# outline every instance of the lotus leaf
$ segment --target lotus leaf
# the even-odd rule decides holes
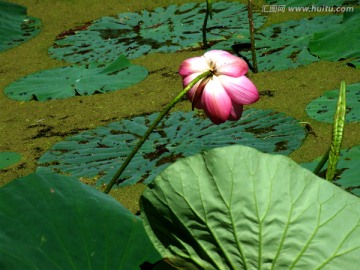
[[[152,263],[161,259],[145,232],[141,219],[130,212],[111,197],[68,176],[44,173],[36,173],[15,180],[0,189],[0,269],[36,269],[40,270],[51,269],[140,269],[140,265],[146,261]]]
[[[308,51],[308,44],[313,34],[321,30],[328,29],[341,21],[341,16],[335,15],[328,16],[319,16],[298,20],[294,20],[272,25],[255,33],[256,47],[258,67],[260,71],[281,70],[307,65],[320,60]],[[227,50],[231,48],[237,53],[250,60],[251,56],[250,49],[244,45],[251,42],[248,40],[229,39],[215,45],[212,48]]]
[[[339,94],[339,90],[330,90],[332,91],[327,91],[320,97],[312,101],[307,105],[306,110],[307,114],[312,118],[318,121],[329,123],[333,123],[333,120],[336,108],[337,101]],[[346,122],[358,122],[360,119],[360,83],[354,83],[356,84],[346,85],[346,108],[347,106],[346,119],[345,117]]]
[[[45,101],[53,99],[62,99],[77,95],[91,95],[95,93],[103,93],[128,87],[146,78],[148,74],[147,69],[141,66],[131,64],[122,54],[114,62],[105,64],[92,63],[88,65],[77,65],[58,68],[41,71],[24,77],[8,85],[4,91],[7,96],[14,99],[24,101],[32,100]]]
[[[346,149],[340,151],[339,161],[337,165],[337,169],[336,178],[334,183],[338,185],[342,188],[360,197],[360,145],[357,145],[350,148]],[[319,162],[323,158],[318,156],[313,162],[300,164],[304,167],[312,171],[313,171]],[[323,170],[319,173],[324,176],[327,167],[327,163],[323,166]]]
[[[360,58],[360,9],[356,9],[351,12],[345,12],[343,15],[343,21],[339,24],[335,24],[331,27],[327,29],[314,33],[314,34],[309,43],[309,48],[311,53],[325,60],[330,61],[336,61],[341,59],[345,59],[355,57]]]
[[[352,61],[347,63],[348,65],[357,69],[359,69],[360,67],[360,58],[359,58],[357,59],[356,59]]]
[[[4,51],[17,46],[22,43],[30,39],[36,35],[40,32],[41,22],[39,19],[26,15],[27,11],[26,7],[6,2],[0,1],[0,52]]]
[[[123,53],[129,58],[135,58],[150,53],[168,53],[193,48],[198,48],[202,46],[202,26],[206,7],[206,3],[187,3],[181,6],[171,5],[163,8],[159,7],[152,11],[144,10],[138,13],[121,13],[113,17],[104,17],[77,29],[59,35],[54,44],[49,50],[49,54],[55,58],[65,60],[73,63],[97,61],[112,61],[119,53]],[[249,36],[246,5],[233,2],[214,2],[212,6],[213,12],[213,19],[208,22],[207,40],[212,44],[233,37]],[[261,26],[266,18],[254,13],[254,23],[257,28]]]
[[[178,161],[164,170],[144,192],[141,198],[141,212],[146,230],[151,240],[162,256],[166,258],[181,269],[357,269],[360,255],[360,199],[311,173],[285,156],[265,154],[248,147],[238,145],[213,149]]]
[[[13,152],[0,152],[0,169],[3,169],[18,162],[21,158],[21,156],[19,153]]]
[[[124,172],[121,179],[124,185],[130,185],[140,181],[146,184],[152,182],[155,176],[177,159],[192,155],[206,149],[233,144],[242,144],[255,147],[263,152],[288,154],[300,146],[305,136],[304,128],[295,119],[270,110],[262,110],[250,109],[245,111],[241,120],[234,122],[227,122],[221,125],[215,125],[209,120],[197,115],[193,112],[177,112],[169,114],[165,119],[150,136]],[[159,114],[155,113],[147,116],[142,116],[127,120],[112,123],[107,126],[83,132],[56,144],[38,160],[38,170],[49,170],[78,177],[95,179],[98,186],[109,182],[112,177],[154,119]]]

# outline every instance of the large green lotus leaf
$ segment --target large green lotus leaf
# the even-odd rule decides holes
[[[15,180],[0,189],[0,269],[34,269],[140,269],[139,265],[145,262],[155,262],[162,258],[153,246],[145,232],[141,219],[133,214],[111,197],[70,177],[55,174],[43,173],[37,173]]]
[[[330,61],[336,61],[341,59],[345,59],[355,57],[360,57],[360,9],[355,9],[354,11],[343,14],[343,20],[341,24],[334,24],[331,28],[321,31],[315,33],[311,39],[309,43],[309,49],[311,53],[325,60]]]
[[[334,183],[338,185],[342,188],[360,197],[360,145],[357,145],[350,148],[346,149],[340,151],[339,161],[337,167],[336,179]],[[312,162],[300,164],[304,167],[312,171],[315,169],[322,157],[318,157]],[[328,164],[327,162],[323,168],[319,175],[325,175]]]
[[[318,121],[329,123],[333,123],[333,120],[337,104],[339,94],[339,90],[330,90],[332,91],[327,91],[320,97],[312,101],[307,105],[306,110],[307,114],[312,118]],[[356,84],[346,85],[346,109],[347,107],[345,122],[356,122],[360,121],[360,83],[354,83]]]
[[[150,11],[144,10],[138,13],[121,13],[113,17],[104,17],[93,22],[59,35],[54,44],[49,50],[49,54],[55,58],[65,60],[72,63],[98,61],[112,61],[119,53],[123,53],[129,58],[135,58],[150,53],[168,53],[193,48],[198,48],[202,46],[202,26],[206,9],[206,2],[200,3],[187,3],[180,6],[172,5]],[[214,18],[208,21],[207,40],[212,44],[233,37],[249,36],[249,32],[246,5],[233,2],[214,2],[212,6]],[[255,27],[260,27],[264,22],[266,18],[254,13],[254,21]]]
[[[19,153],[13,152],[0,152],[0,169],[3,169],[18,162],[21,158],[21,156]]]
[[[40,32],[41,22],[39,19],[26,15],[27,11],[26,7],[6,2],[0,1],[0,51],[4,51],[11,48],[15,47],[24,42],[30,39],[36,35]]]
[[[162,256],[167,258],[182,269],[357,269],[360,256],[360,202],[359,198],[316,176],[285,156],[264,154],[252,148],[241,146],[231,146],[211,150],[178,161],[162,172],[144,192],[141,198],[141,212],[146,230],[151,240]]]
[[[227,122],[221,125],[213,125],[210,120],[198,116],[192,112],[177,112],[169,114],[154,132],[150,136],[124,172],[121,178],[123,185],[129,185],[139,182],[150,183],[155,176],[178,158],[189,156],[204,150],[232,144],[242,144],[255,147],[263,152],[288,154],[300,146],[305,136],[304,128],[295,119],[270,110],[262,110],[250,109],[245,111],[240,121],[234,122]],[[146,116],[137,117],[128,120],[124,120],[81,133],[56,144],[38,160],[39,170],[50,170],[79,177],[98,179],[97,185],[108,183],[119,167],[145,132],[147,128],[158,114],[156,113]]]
[[[307,65],[314,62],[319,61],[320,60],[308,51],[308,44],[313,34],[321,30],[327,29],[340,22],[342,16],[334,15],[329,16],[320,16],[298,20],[293,20],[272,25],[255,33],[256,50],[257,54],[258,69],[262,71],[281,70]],[[233,50],[250,60],[252,59],[250,49],[243,45],[251,41],[241,41],[234,39],[229,39],[213,46],[212,49],[219,49],[228,50],[232,48]]]
[[[304,0],[266,0],[267,3],[273,5],[286,5],[286,7],[305,7],[310,6],[310,7],[314,6],[314,8],[318,8],[320,12],[321,10],[322,12],[321,8],[327,7],[328,9],[335,8],[334,6],[343,6],[343,7],[347,5],[360,5],[360,1],[356,0]],[[317,11],[316,9],[313,11]]]
[[[4,93],[9,97],[13,99],[24,101],[32,100],[45,101],[53,99],[62,99],[77,95],[91,95],[95,93],[103,93],[125,88],[137,83],[147,77],[148,73],[147,69],[141,66],[131,64],[122,54],[112,63],[106,65],[93,63],[89,65],[70,66],[66,67],[51,69],[38,72],[24,77],[10,84],[5,88]]]

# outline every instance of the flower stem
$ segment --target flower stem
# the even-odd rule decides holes
[[[202,29],[203,47],[203,49],[207,49],[209,47],[207,41],[207,34],[206,36],[207,28],[207,23],[209,15],[211,20],[212,18],[212,0],[206,0],[206,13],[205,15],[203,24]]]
[[[248,17],[250,33],[251,46],[252,60],[253,72],[256,73],[258,72],[257,60],[256,55],[255,43],[254,32],[255,34],[253,18],[252,4],[252,0],[248,0]]]
[[[212,74],[211,71],[206,71],[198,76],[187,85],[180,94],[173,99],[163,110],[154,121],[147,130],[140,140],[115,174],[108,185],[107,185],[103,193],[109,193],[114,184],[121,184],[121,181],[118,180],[121,175],[128,165],[132,159],[152,132],[164,117],[183,97],[196,83],[204,78],[209,76]]]

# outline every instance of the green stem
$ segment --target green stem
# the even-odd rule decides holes
[[[117,181],[130,162],[135,155],[151,133],[164,117],[171,109],[174,105],[178,103],[189,90],[199,81],[206,77],[210,76],[213,73],[210,71],[206,71],[198,76],[193,80],[189,84],[186,88],[184,88],[182,92],[170,102],[158,116],[151,125],[137,144],[132,151],[128,156],[119,169],[115,174],[108,185],[107,185],[103,193],[109,193],[111,189],[115,183],[120,184],[121,182]]]
[[[248,17],[250,33],[251,46],[252,60],[253,69],[254,73],[257,73],[258,71],[257,60],[256,56],[255,43],[254,32],[255,34],[253,18],[252,4],[252,0],[248,0]]]
[[[330,149],[326,152],[326,153],[322,158],[315,169],[314,169],[313,173],[318,176],[321,177],[320,174],[321,170],[324,166],[327,161],[328,161]]]
[[[202,28],[203,47],[205,49],[207,49],[208,48],[206,32],[207,30],[207,25],[208,17],[212,18],[212,5],[211,0],[206,0],[206,6],[207,4],[206,12]]]

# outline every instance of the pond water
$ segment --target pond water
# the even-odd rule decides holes
[[[0,151],[12,151],[21,153],[23,159],[15,165],[0,171],[0,185],[3,185],[18,177],[23,176],[35,171],[38,159],[56,143],[81,131],[88,130],[130,117],[159,111],[182,90],[181,78],[178,74],[179,65],[186,58],[203,55],[203,50],[190,50],[173,53],[153,53],[130,60],[134,63],[145,67],[149,70],[149,76],[139,83],[120,91],[88,96],[78,96],[62,100],[52,100],[45,102],[30,101],[22,102],[7,98],[4,94],[0,95]],[[50,58],[47,51],[59,34],[95,19],[124,12],[137,12],[145,9],[152,10],[157,7],[198,1],[176,0],[172,1],[114,0],[101,1],[93,0],[13,0],[8,1],[28,7],[28,15],[41,19],[43,26],[41,33],[29,41],[15,48],[0,53],[0,89],[4,89],[9,83],[31,73],[46,69],[61,67],[70,63]],[[332,124],[315,121],[306,114],[305,109],[310,101],[322,95],[324,91],[338,88],[343,79],[348,85],[359,81],[360,71],[346,65],[345,61],[332,62],[320,61],[309,65],[289,70],[261,72],[254,74],[250,72],[249,76],[259,89],[262,98],[256,103],[245,108],[271,109],[293,117],[300,121],[309,123],[313,131],[306,138],[302,146],[289,156],[297,162],[308,162],[325,153],[330,145]],[[133,212],[138,211],[138,199],[143,189],[142,183],[132,186],[119,189],[110,193]],[[267,20],[264,26],[289,20],[321,15],[321,13],[279,12],[277,13],[265,13]],[[346,125],[342,149],[360,144],[360,123],[351,123]],[[191,104],[187,101],[182,101],[172,110],[191,111]],[[255,1],[256,10],[260,11],[265,1]]]

